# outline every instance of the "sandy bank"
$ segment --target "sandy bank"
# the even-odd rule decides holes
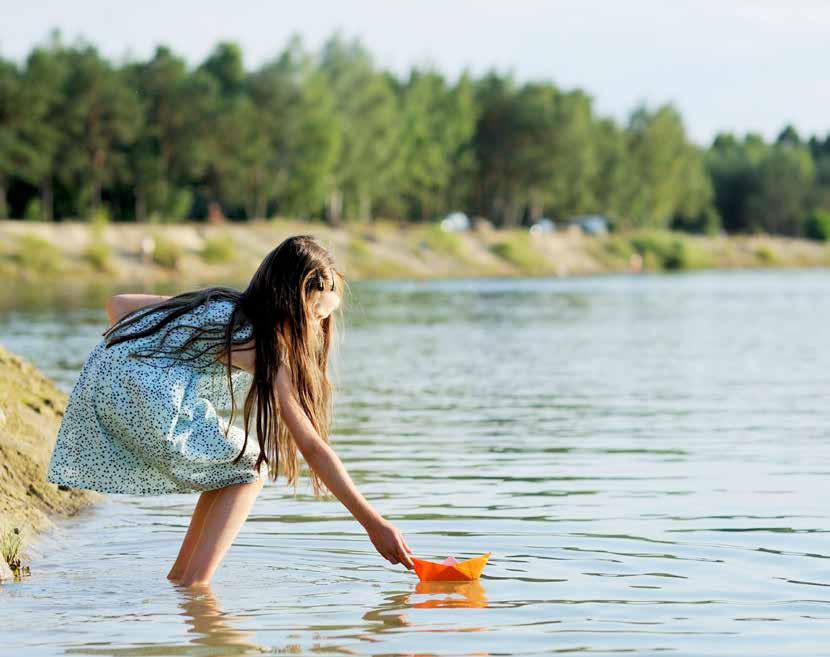
[[[316,235],[330,248],[344,273],[352,279],[596,274],[629,271],[641,264],[646,271],[772,267],[830,267],[830,248],[824,243],[768,236],[697,236],[659,231],[620,234],[597,238],[571,232],[532,236],[525,230],[496,230],[484,228],[463,233],[446,233],[434,224],[401,224],[385,221],[335,226],[281,219],[246,223],[108,224],[97,226],[83,222],[52,223],[0,221],[0,276],[37,281],[55,277],[126,282],[134,290],[154,283],[172,281],[177,285],[246,281],[267,252],[289,235],[308,233]]]
[[[70,516],[85,506],[104,498],[99,493],[74,489],[63,490],[46,480],[46,473],[54,442],[68,397],[57,387],[56,383],[44,375],[30,363],[0,345],[0,530],[10,531],[16,527],[21,530],[25,545],[26,538],[51,527],[53,516]]]

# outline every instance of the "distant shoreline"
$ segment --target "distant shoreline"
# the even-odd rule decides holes
[[[0,275],[17,281],[50,282],[71,277],[73,281],[106,282],[144,286],[167,282],[194,284],[247,280],[267,253],[289,235],[312,233],[330,248],[340,268],[350,280],[402,278],[413,279],[465,277],[560,276],[645,271],[713,269],[830,267],[830,245],[820,242],[774,236],[700,236],[664,231],[644,231],[594,237],[571,231],[533,236],[525,229],[508,230],[483,228],[462,232],[445,232],[435,224],[398,224],[394,222],[348,223],[335,227],[320,223],[278,219],[271,221],[209,223],[189,222],[174,224],[59,222],[0,221]]]

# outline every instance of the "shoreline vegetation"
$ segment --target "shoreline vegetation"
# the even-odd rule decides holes
[[[830,267],[830,243],[768,235],[699,235],[661,230],[628,231],[600,236],[587,236],[574,230],[532,236],[526,229],[495,229],[483,222],[467,232],[447,232],[435,223],[409,223],[379,220],[367,223],[347,222],[335,227],[324,223],[277,219],[244,222],[124,223],[68,221],[58,222],[0,220],[0,278],[26,283],[72,278],[73,282],[99,283],[103,279],[116,284],[130,283],[131,289],[161,283],[204,285],[247,280],[269,250],[291,234],[313,233],[330,248],[343,271],[350,280],[403,278],[414,279],[496,276],[557,276],[636,272],[656,272],[713,269]]]

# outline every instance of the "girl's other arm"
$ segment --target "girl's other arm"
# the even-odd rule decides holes
[[[392,563],[401,563],[409,569],[415,568],[408,554],[411,550],[398,530],[375,510],[357,489],[334,450],[320,438],[297,399],[288,368],[282,365],[278,371],[276,384],[281,415],[293,437],[297,447],[310,467],[314,470],[332,493],[341,501],[360,524],[364,527],[378,552]]]
[[[170,298],[169,296],[164,296],[148,294],[117,294],[108,298],[106,302],[105,307],[111,326],[127,314],[148,305],[154,304]]]

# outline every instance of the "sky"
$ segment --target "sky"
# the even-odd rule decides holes
[[[706,147],[718,132],[759,133],[770,141],[790,122],[803,137],[830,134],[830,2],[801,0],[778,2],[731,0],[577,0],[303,0],[299,2],[180,0],[119,2],[90,0],[0,0],[0,56],[22,62],[33,46],[45,42],[51,29],[59,29],[66,43],[82,37],[113,61],[148,58],[159,44],[167,45],[193,65],[200,63],[220,40],[238,41],[242,49],[249,70],[276,56],[292,34],[300,34],[307,50],[316,51],[336,30],[348,38],[358,37],[380,67],[404,77],[413,66],[436,68],[453,81],[465,69],[478,76],[490,70],[513,74],[517,82],[548,80],[563,89],[581,88],[593,97],[595,113],[625,123],[631,111],[641,103],[653,108],[670,102],[681,112],[690,140]]]

